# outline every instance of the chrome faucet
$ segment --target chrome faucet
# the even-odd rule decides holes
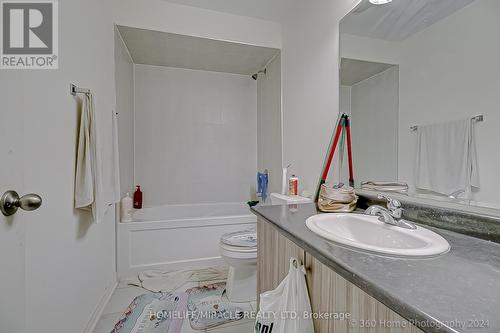
[[[387,208],[383,207],[379,205],[372,205],[366,209],[365,214],[369,215],[378,216],[380,221],[389,224],[407,229],[416,229],[416,226],[412,222],[404,220],[402,217],[404,211],[401,204],[399,200],[394,199],[388,196],[382,194],[378,194],[378,199],[387,199]]]

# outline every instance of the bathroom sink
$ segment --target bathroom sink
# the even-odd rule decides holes
[[[419,226],[413,230],[391,225],[380,221],[377,216],[373,216],[358,214],[320,214],[311,217],[306,220],[306,224],[309,229],[316,234],[326,239],[348,246],[381,254],[408,257],[420,257],[433,256],[447,252],[450,248],[449,244],[443,237],[432,231]]]

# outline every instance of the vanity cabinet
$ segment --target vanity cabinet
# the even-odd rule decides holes
[[[298,259],[304,264],[306,271],[306,279],[313,313],[322,314],[349,314],[349,319],[323,319],[319,318],[314,320],[315,333],[366,333],[422,333],[423,331],[411,324],[395,312],[348,281],[331,269],[323,264],[287,238],[270,223],[259,217],[257,226],[258,240],[258,259],[257,263],[258,277],[258,294],[276,288],[288,272],[289,260],[292,256]]]
[[[305,251],[296,245],[291,241],[279,233],[271,224],[259,219],[258,220],[257,229],[258,239],[257,274],[257,283],[258,295],[264,291],[275,289],[288,273],[289,269],[289,259],[293,257],[297,258],[300,262],[304,262],[305,258]]]

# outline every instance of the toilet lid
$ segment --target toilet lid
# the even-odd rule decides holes
[[[253,248],[257,248],[257,235],[255,231],[246,230],[248,231],[243,231],[231,233],[226,234],[221,237],[221,243],[227,245],[236,247]]]

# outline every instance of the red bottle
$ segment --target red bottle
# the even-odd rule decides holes
[[[140,209],[142,208],[143,200],[143,194],[140,188],[140,184],[135,187],[137,188],[135,192],[134,191],[133,202],[133,207],[136,209]]]

